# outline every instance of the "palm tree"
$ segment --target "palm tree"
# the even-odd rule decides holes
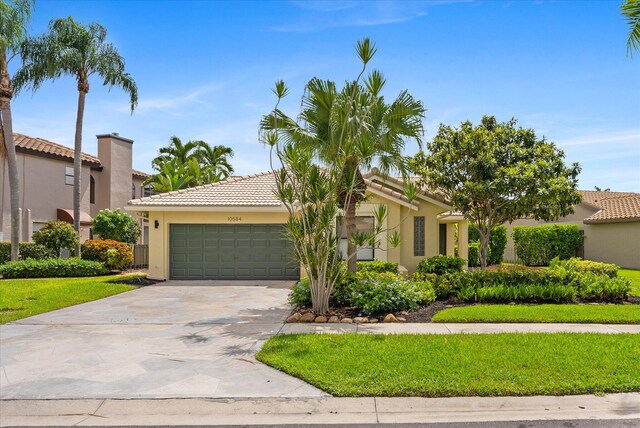
[[[406,139],[414,139],[420,144],[423,133],[422,121],[425,111],[422,102],[414,99],[407,91],[402,91],[391,104],[387,104],[381,92],[386,82],[381,72],[373,71],[361,84],[359,80],[347,83],[341,91],[337,90],[334,82],[314,78],[307,85],[302,102],[301,125],[278,110],[273,114],[264,117],[260,127],[267,132],[277,127],[291,141],[296,141],[302,146],[315,151],[319,160],[326,165],[341,168],[341,189],[336,189],[338,202],[343,210],[348,244],[347,259],[349,271],[355,273],[357,246],[353,239],[356,232],[356,207],[364,198],[366,188],[361,170],[377,166],[383,176],[395,170],[404,176],[406,172],[406,159],[403,153]]]
[[[234,169],[230,164],[228,158],[233,157],[233,151],[231,148],[221,145],[211,146],[203,141],[197,141],[198,147],[194,154],[199,160],[204,173],[210,178],[219,177],[217,180],[213,180],[208,182],[218,181],[221,179],[225,179],[233,174]]]
[[[621,7],[622,14],[626,17],[630,29],[627,42],[627,53],[630,57],[634,50],[640,49],[640,0],[626,0]]]
[[[137,84],[126,71],[124,59],[113,45],[105,42],[107,31],[102,25],[95,23],[85,25],[76,21],[71,17],[50,21],[49,32],[38,37],[26,39],[21,48],[23,66],[16,74],[14,83],[17,90],[30,86],[33,91],[37,90],[44,81],[57,79],[63,76],[71,76],[77,80],[78,102],[75,134],[74,157],[74,228],[79,234],[80,228],[81,170],[82,133],[85,98],[90,88],[89,83],[90,77],[95,74],[101,78],[104,86],[121,88],[129,97],[132,112],[137,104],[138,98]],[[80,243],[76,247],[76,255],[80,255]]]
[[[159,193],[182,189],[191,186],[195,178],[194,175],[200,175],[199,166],[197,162],[193,166],[193,162],[189,163],[181,163],[176,159],[167,159],[163,164],[154,165],[157,171],[144,182],[144,185],[152,185],[154,191]]]
[[[11,260],[17,260],[19,255],[20,223],[19,211],[20,187],[17,166],[17,159],[13,137],[11,102],[13,91],[11,79],[9,74],[8,65],[26,34],[26,25],[29,19],[32,6],[32,0],[15,0],[11,2],[0,0],[0,7],[0,143],[0,159],[7,158],[9,177],[11,217]]]
[[[187,162],[194,154],[194,150],[199,147],[199,142],[191,141],[183,144],[180,138],[176,136],[171,136],[168,146],[159,149],[159,155],[151,162],[154,166],[158,165],[159,166],[168,160],[174,159],[183,164]]]

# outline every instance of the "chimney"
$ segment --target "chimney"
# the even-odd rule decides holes
[[[97,135],[98,145],[98,156],[102,166],[102,171],[96,176],[96,203],[98,210],[109,209],[123,208],[131,197],[132,189],[132,150],[133,140],[122,137],[117,133],[114,132],[110,134]]]

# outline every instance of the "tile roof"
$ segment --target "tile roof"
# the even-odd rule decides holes
[[[74,160],[74,150],[72,149],[42,138],[31,137],[17,133],[13,133],[14,141],[17,150],[29,153],[36,154],[40,153],[42,154]],[[97,157],[84,153],[81,156],[83,162],[92,166],[101,166],[100,160]]]
[[[132,169],[132,175],[135,177],[145,179],[149,178],[151,175],[149,174],[138,170]]]
[[[584,220],[584,223],[604,223],[617,222],[640,221],[640,193],[626,192],[581,191],[583,198],[583,202],[593,205],[601,209],[600,210]]]

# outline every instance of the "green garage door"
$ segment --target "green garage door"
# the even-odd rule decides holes
[[[246,224],[238,225],[196,224],[171,224],[170,229],[170,279],[249,279],[254,280],[299,279],[299,263],[294,260],[290,243],[283,236],[283,226],[276,224]]]

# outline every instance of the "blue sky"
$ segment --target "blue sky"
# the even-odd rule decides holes
[[[32,35],[44,32],[50,19],[70,15],[84,22],[96,21],[108,28],[108,39],[118,47],[139,87],[140,104],[130,116],[126,97],[116,88],[110,92],[94,79],[87,99],[84,130],[84,152],[96,153],[96,134],[115,132],[134,140],[134,168],[150,172],[150,161],[171,135],[230,146],[236,151],[232,163],[240,175],[269,169],[268,151],[257,142],[259,118],[273,107],[274,98],[270,90],[275,80],[284,78],[292,92],[284,106],[291,115],[297,114],[304,84],[313,76],[341,81],[355,77],[359,66],[353,47],[356,40],[369,36],[379,47],[371,66],[383,71],[388,81],[385,96],[391,99],[404,88],[426,104],[426,139],[432,138],[440,122],[455,125],[467,119],[477,123],[484,114],[496,115],[499,120],[518,119],[522,126],[531,127],[565,150],[567,162],[581,162],[580,187],[587,190],[597,186],[622,191],[640,191],[640,52],[632,59],[626,56],[627,27],[619,11],[619,1],[496,1],[366,2],[346,1],[290,2],[52,1],[38,1],[30,28]],[[37,93],[22,93],[13,102],[15,131],[73,146],[77,90],[71,78],[45,84]],[[418,148],[410,143],[406,153],[414,153]]]

